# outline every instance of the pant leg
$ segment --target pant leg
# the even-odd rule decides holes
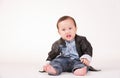
[[[75,59],[73,60],[72,61],[72,72],[73,72],[77,69],[85,67],[87,65],[84,65],[79,59]]]
[[[67,68],[69,61],[68,60],[69,58],[61,56],[58,57],[54,59],[50,62],[50,65],[53,66],[53,69],[54,67],[57,72],[57,76],[58,75],[67,70],[68,66]]]

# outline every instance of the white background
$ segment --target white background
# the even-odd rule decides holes
[[[48,52],[50,51],[52,43],[58,39],[60,37],[57,31],[56,25],[57,21],[61,16],[65,15],[69,15],[73,17],[76,21],[78,27],[77,34],[82,35],[87,37],[87,38],[91,43],[93,47],[93,63],[96,63],[101,65],[101,63],[106,62],[116,63],[120,63],[120,11],[120,0],[0,0],[0,63],[19,63],[17,62],[23,63],[27,63],[31,62],[38,63],[44,61],[45,61]]]

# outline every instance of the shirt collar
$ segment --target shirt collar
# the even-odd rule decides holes
[[[66,43],[71,43],[75,41],[75,39],[70,40],[72,41],[67,41],[65,40]]]

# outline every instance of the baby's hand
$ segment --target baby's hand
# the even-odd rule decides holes
[[[80,59],[82,63],[88,66],[90,65],[90,63],[86,58],[82,58]]]

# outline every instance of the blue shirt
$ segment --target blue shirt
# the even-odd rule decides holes
[[[62,53],[60,54],[66,57],[70,57],[70,59],[79,59],[79,56],[77,52],[75,44],[75,40],[71,40],[73,41],[65,41],[66,45],[66,47],[61,46]]]

